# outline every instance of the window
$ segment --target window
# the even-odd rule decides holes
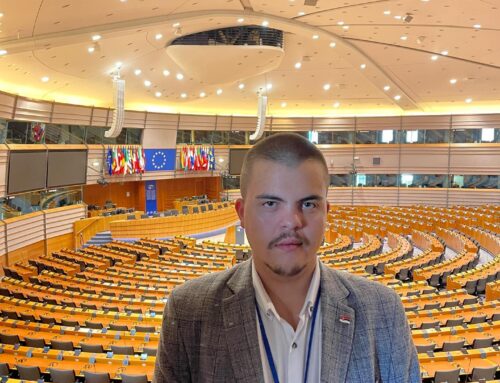
[[[418,130],[412,130],[406,132],[406,143],[414,143],[418,142]]]
[[[414,176],[411,174],[402,174],[401,177],[401,185],[404,186],[409,186],[413,184],[413,182]]]
[[[318,132],[316,131],[309,131],[308,134],[308,140],[313,143],[316,144],[318,144]]]
[[[242,131],[230,131],[228,137],[228,141],[229,145],[244,145],[248,143],[248,132]]]
[[[356,183],[355,181],[356,186],[366,186],[366,175],[364,174],[357,174],[356,177]]]
[[[393,143],[394,141],[394,131],[392,130],[384,130],[382,131],[382,135],[381,142],[384,143]]]
[[[191,136],[191,130],[178,130],[177,133],[177,144],[188,144],[192,143]]]
[[[495,133],[495,129],[493,128],[485,128],[481,129],[481,142],[493,142],[494,140]]]

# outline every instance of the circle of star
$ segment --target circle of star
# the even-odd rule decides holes
[[[154,153],[152,159],[152,163],[153,167],[157,170],[161,169],[165,166],[167,161],[165,153],[161,152],[162,151],[158,151]],[[161,157],[161,163],[157,163],[157,156],[160,157]]]

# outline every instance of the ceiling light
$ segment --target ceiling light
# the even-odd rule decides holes
[[[453,78],[449,80],[450,84],[454,85],[455,84],[457,83],[457,79]]]
[[[266,88],[267,90],[271,90],[273,86],[273,84],[272,83],[268,83],[267,85],[266,83]]]
[[[360,65],[361,70],[362,69],[365,69],[366,67],[366,63],[365,65],[364,63]]]
[[[348,30],[350,27],[348,25],[344,25],[342,28],[345,30]]]
[[[183,98],[187,98],[187,94],[185,93],[181,93],[180,97]]]
[[[157,97],[161,97],[162,95],[162,93],[158,91],[156,92],[155,93],[156,98]]]
[[[449,52],[447,50],[443,50],[442,52],[441,50],[441,55],[445,55],[444,56],[448,55]]]
[[[182,80],[184,79],[184,75],[182,73],[178,73],[177,72],[176,77],[178,80]]]
[[[137,76],[141,74],[142,73],[141,69],[135,69],[134,72],[135,75]]]
[[[391,87],[389,85],[385,85],[387,86],[384,86],[383,90],[384,88],[384,91],[389,91]]]
[[[395,15],[394,18],[398,20],[401,20],[402,18],[402,16],[400,15]]]
[[[336,43],[334,42],[332,42],[329,44],[330,48],[335,48],[336,47]]]
[[[245,88],[245,84],[244,83],[240,83],[238,86],[239,89],[241,90]]]
[[[404,35],[403,34],[400,38],[401,40],[406,41],[408,38],[408,36]]]
[[[93,46],[91,46],[87,48],[87,50],[89,53],[93,53],[95,51],[95,47]]]
[[[262,26],[267,27],[269,26],[269,21],[265,20],[263,21],[262,22]]]
[[[221,95],[223,92],[223,90],[219,88],[220,89],[217,89],[216,93],[217,95]]]
[[[4,14],[2,13],[0,13],[0,18],[4,16]]]
[[[398,101],[401,99],[401,96],[399,95],[395,95],[394,98],[397,102]]]
[[[466,98],[465,101],[467,103],[471,103],[473,101],[472,98]]]
[[[115,68],[121,69],[119,68],[121,68],[123,64],[123,63],[119,61],[115,63]]]
[[[144,84],[146,87],[150,87],[152,85],[151,81],[147,80],[146,81],[145,79]]]
[[[1,49],[0,52],[0,56],[2,56],[8,53],[7,50]]]
[[[391,13],[391,11],[390,10],[386,10],[382,13],[384,13],[384,15],[390,15]]]
[[[173,28],[177,28],[180,27],[180,23],[178,22],[177,22],[173,24],[172,25]]]
[[[319,39],[319,35],[315,34],[311,37],[315,40]]]
[[[97,41],[101,39],[101,35],[95,34],[97,35],[94,35],[91,37],[93,41]]]
[[[304,16],[305,14],[305,12],[301,11],[299,13],[298,11],[298,16]]]
[[[329,83],[327,83],[323,85],[323,89],[326,91],[330,90],[331,86]]]
[[[155,35],[155,39],[158,40],[162,39],[163,37],[164,36],[160,33],[158,33]]]
[[[120,2],[124,3],[125,2],[128,0],[120,0]]]
[[[345,24],[344,21],[339,21],[338,20],[337,25],[341,26]]]
[[[283,101],[284,102],[280,102],[282,103],[280,104],[282,108],[285,108],[287,106],[287,102]]]
[[[473,27],[475,29],[480,29],[481,28],[481,24],[474,24]]]
[[[334,108],[336,108],[340,107],[340,102],[335,102],[333,105]]]
[[[237,21],[239,23],[243,23],[244,22],[244,18],[238,18]]]
[[[296,62],[298,63],[295,63],[294,67],[297,69],[300,69],[302,65],[302,63],[300,62]]]
[[[434,61],[438,60],[439,57],[436,55],[432,55],[431,58],[432,61]]]
[[[199,95],[200,98],[202,98],[206,97],[206,93],[203,91],[201,91]]]
[[[47,82],[50,80],[48,76],[43,76],[41,79],[41,81],[46,83]]]
[[[166,69],[164,69],[163,72],[162,72],[165,77],[169,76],[170,75],[170,71]]]

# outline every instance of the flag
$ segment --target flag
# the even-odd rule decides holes
[[[176,156],[176,149],[145,149],[145,171],[168,171],[175,170]]]

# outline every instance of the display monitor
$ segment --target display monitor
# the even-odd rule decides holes
[[[243,163],[245,156],[249,149],[230,149],[229,156],[229,174],[232,175],[240,175]]]
[[[43,189],[46,189],[47,165],[47,154],[46,150],[26,151],[18,151],[11,150],[9,156],[7,191],[8,194],[13,194]]]
[[[65,186],[85,184],[86,182],[87,170],[87,150],[49,150],[48,157],[47,188],[60,187]]]

